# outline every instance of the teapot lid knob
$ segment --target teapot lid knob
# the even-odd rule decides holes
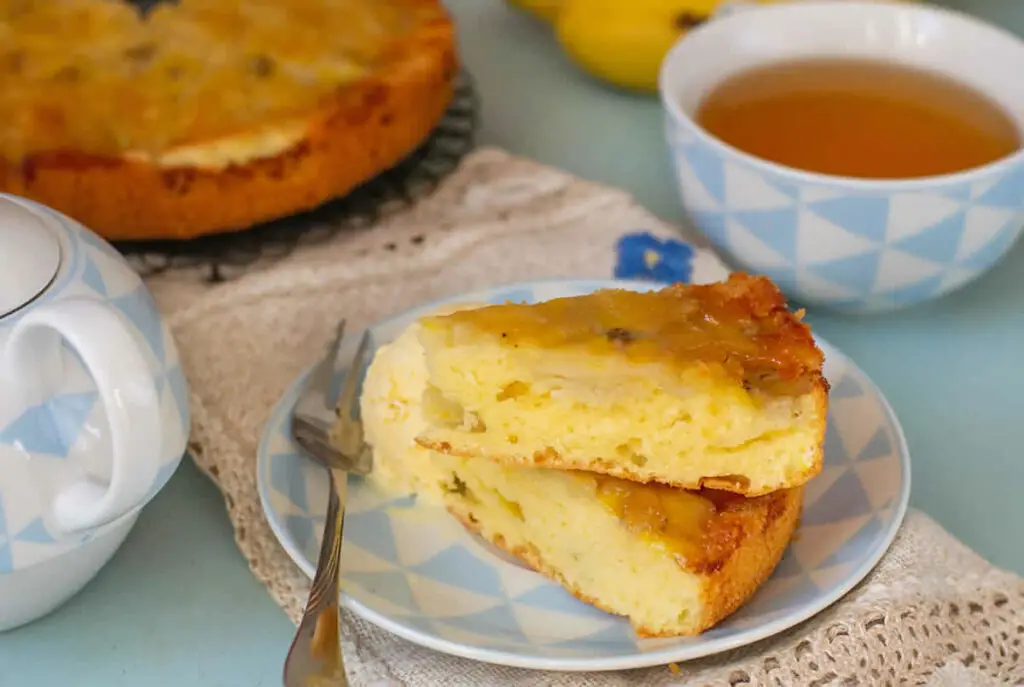
[[[16,200],[0,196],[0,319],[21,308],[44,292],[53,281],[61,265],[61,247],[57,237],[41,216]]]

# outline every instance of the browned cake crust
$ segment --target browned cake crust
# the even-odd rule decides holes
[[[450,101],[458,66],[453,25],[436,0],[405,0],[437,8],[436,17],[384,47],[383,56],[370,75],[341,86],[297,122],[306,132],[284,151],[222,167],[172,166],[133,156],[97,154],[66,148],[30,152],[16,157],[0,150],[0,190],[33,199],[68,214],[108,239],[188,238],[239,229],[309,209],[341,195],[399,162],[426,138],[442,117]],[[239,131],[237,137],[257,136],[268,130],[264,123],[257,132]],[[295,119],[281,123],[281,127],[295,127]],[[189,142],[191,148],[204,142]]]
[[[705,526],[703,546],[705,555],[675,560],[686,570],[703,578],[703,614],[695,623],[694,635],[710,629],[734,612],[749,599],[773,572],[789,543],[798,524],[803,502],[803,487],[774,492],[754,499],[737,498],[730,494],[718,494],[722,510]],[[578,599],[610,613],[615,613],[596,599],[590,598],[544,561],[538,550],[532,546],[513,547],[499,534],[491,542],[533,569],[560,584]],[[482,529],[472,514],[470,505],[461,500],[447,503],[448,510],[468,530],[482,536]],[[638,636],[647,638],[673,636],[667,633],[640,626],[635,628]]]

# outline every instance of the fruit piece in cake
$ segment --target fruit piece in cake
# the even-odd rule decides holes
[[[507,304],[422,319],[419,335],[430,376],[423,407],[430,424],[416,439],[427,448],[463,457],[485,457],[508,464],[585,470],[642,482],[657,482],[690,489],[709,487],[753,496],[803,484],[820,471],[827,410],[827,383],[822,375],[823,356],[805,322],[787,309],[781,292],[767,279],[738,274],[721,283],[697,286],[675,285],[653,292],[608,290],[529,305]]]
[[[447,475],[444,498],[446,507],[465,527],[566,587],[574,596],[608,612],[627,617],[640,637],[694,636],[715,625],[746,602],[777,565],[795,529],[802,502],[802,486],[753,498],[707,490],[692,492],[659,485],[645,485],[600,475],[551,469],[511,467],[485,460],[433,454],[432,459]]]

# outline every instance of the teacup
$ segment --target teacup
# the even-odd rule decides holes
[[[939,297],[974,280],[1001,259],[1016,241],[1024,224],[1024,150],[981,167],[947,175],[901,180],[870,180],[815,174],[765,161],[735,148],[706,132],[693,118],[699,105],[711,89],[733,74],[776,61],[837,57],[880,59],[942,73],[988,96],[1024,129],[1024,81],[1012,66],[1024,64],[1024,42],[1012,34],[961,13],[915,4],[848,0],[808,1],[766,6],[736,4],[681,39],[667,55],[659,75],[668,142],[685,211],[691,221],[736,267],[771,277],[794,300],[840,310],[866,312],[895,309]]]

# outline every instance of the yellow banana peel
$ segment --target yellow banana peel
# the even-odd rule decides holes
[[[566,55],[586,72],[602,80],[628,90],[648,93],[656,91],[660,65],[671,46],[685,33],[704,22],[713,14],[721,0],[566,0],[544,3],[537,0],[508,0],[517,5],[559,5],[553,19],[557,38]],[[755,0],[762,4],[776,4],[790,0]]]

